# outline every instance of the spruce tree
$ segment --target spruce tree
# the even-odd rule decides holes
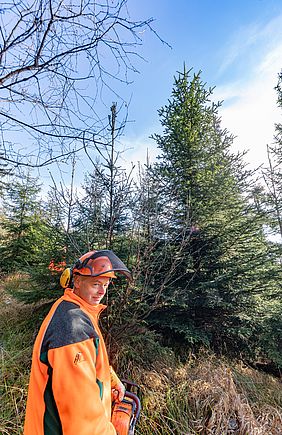
[[[158,248],[166,260],[161,268],[155,269],[155,290],[157,294],[162,286],[162,295],[159,299],[159,308],[150,318],[152,322],[163,330],[167,328],[192,342],[213,344],[217,349],[226,347],[233,352],[254,352],[256,345],[253,336],[260,328],[260,314],[258,298],[275,292],[279,271],[272,252],[265,238],[261,218],[248,198],[248,186],[251,180],[241,156],[232,154],[230,148],[234,138],[222,128],[218,112],[220,104],[211,102],[212,92],[201,80],[201,73],[193,74],[185,69],[175,79],[172,95],[168,103],[159,112],[163,133],[154,136],[161,153],[154,169],[154,177],[163,181],[162,198],[160,205],[161,212],[158,223],[161,227],[165,220],[171,222],[160,239]]]
[[[17,270],[39,262],[42,254],[42,248],[45,242],[43,214],[38,197],[41,188],[40,187],[36,178],[31,177],[31,174],[14,177],[5,184],[5,190],[3,194],[3,211],[4,217],[2,221],[2,227],[5,232],[5,236],[1,243],[1,269],[5,271]]]

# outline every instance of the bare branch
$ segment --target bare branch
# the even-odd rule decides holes
[[[136,56],[141,57],[136,51],[142,40],[142,34],[145,30],[152,31],[152,18],[142,21],[130,21],[127,9],[127,0],[100,1],[92,0],[74,0],[67,2],[60,0],[45,0],[27,1],[7,0],[0,16],[0,124],[3,140],[0,144],[0,148],[7,150],[6,143],[13,143],[23,129],[22,140],[26,145],[16,149],[19,156],[16,165],[26,163],[31,166],[35,161],[37,167],[44,166],[69,153],[77,152],[85,147],[80,143],[90,142],[93,137],[100,139],[93,144],[93,152],[96,145],[102,142],[100,133],[103,129],[96,109],[109,91],[121,100],[115,88],[115,82],[128,84],[132,81],[129,74],[137,71],[133,61]],[[31,143],[39,151],[31,156],[28,148]],[[15,159],[10,155],[6,155],[7,161],[12,164]],[[26,156],[33,160],[25,163]],[[77,147],[72,147],[75,140]]]

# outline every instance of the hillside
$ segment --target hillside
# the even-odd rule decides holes
[[[137,430],[137,435],[194,434],[222,434],[277,435],[282,434],[282,401],[281,380],[257,371],[238,361],[229,361],[224,358],[218,358],[209,351],[204,349],[196,355],[190,352],[185,362],[180,362],[169,348],[161,348],[148,332],[141,344],[140,337],[136,337],[136,345],[133,350],[125,341],[114,361],[120,374],[140,384],[142,393],[142,414]],[[39,325],[50,304],[47,302],[30,305],[25,305],[14,300],[2,287],[0,296],[1,364],[1,407],[0,433],[4,435],[21,435],[24,416],[32,345]],[[150,353],[151,359],[146,357]]]

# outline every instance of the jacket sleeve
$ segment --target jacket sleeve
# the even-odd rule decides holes
[[[116,431],[113,426],[107,418],[103,404],[100,397],[100,390],[96,376],[95,360],[96,356],[92,338],[80,342],[48,350],[48,361],[52,369],[52,390],[62,426],[62,431],[64,435],[116,435]]]

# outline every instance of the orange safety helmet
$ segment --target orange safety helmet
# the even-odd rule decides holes
[[[98,251],[90,251],[82,256],[75,264],[72,270],[73,274],[77,274],[85,276],[103,276],[112,278],[116,278],[113,268],[112,264],[107,256],[99,256],[95,258],[92,258],[93,254]]]
[[[76,274],[84,276],[93,276],[91,277],[103,276],[111,278],[116,278],[115,272],[118,272],[126,276],[129,280],[132,280],[132,276],[131,273],[124,264],[112,251],[108,250],[101,250],[99,251],[90,251],[80,257],[74,265],[72,269],[66,269],[63,273],[60,280],[61,285],[65,288],[72,283],[72,275]]]

